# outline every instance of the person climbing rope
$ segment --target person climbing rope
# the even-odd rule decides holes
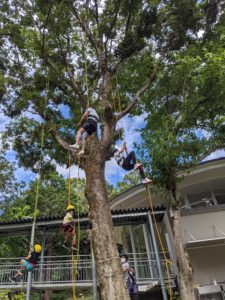
[[[131,300],[138,300],[138,287],[136,281],[135,273],[133,269],[130,266],[128,260],[128,256],[127,254],[123,254],[120,256],[121,260],[122,268],[124,276],[124,279],[126,283],[129,295]]]
[[[17,277],[22,276],[23,273],[26,272],[30,272],[35,268],[37,263],[39,259],[40,253],[42,248],[41,245],[37,244],[35,244],[33,249],[31,246],[28,256],[27,255],[26,259],[21,259],[20,264],[20,270],[12,277],[10,277],[10,281],[12,282],[16,282],[17,278]]]
[[[95,109],[91,108],[88,108],[85,112],[81,118],[81,119],[78,124],[78,127],[83,126],[78,130],[75,144],[69,146],[73,149],[79,150],[80,146],[81,145],[79,145],[82,133],[86,132],[86,134],[83,140],[82,148],[80,152],[77,154],[82,155],[84,154],[84,150],[85,144],[89,137],[90,136],[95,132],[97,131],[97,127],[99,119],[99,117]],[[84,121],[84,125],[83,123]]]
[[[121,149],[120,149],[116,146],[114,150],[113,151],[113,155],[118,165],[124,169],[124,170],[129,171],[134,169],[135,171],[138,170],[139,170],[140,175],[144,184],[148,184],[152,182],[153,181],[146,176],[143,166],[141,165],[143,164],[137,163],[136,156],[134,151],[131,151],[129,154],[127,148],[125,141]],[[124,156],[124,151],[126,154],[126,156]]]
[[[74,206],[72,205],[68,205],[66,210],[66,214],[64,218],[62,228],[64,233],[66,233],[66,234],[63,245],[62,246],[67,249],[69,249],[68,245],[67,244],[68,240],[72,235],[72,244],[71,248],[74,250],[77,250],[76,245],[76,235],[74,229],[74,222],[73,218],[74,210]]]

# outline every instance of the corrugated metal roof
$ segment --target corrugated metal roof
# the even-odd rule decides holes
[[[112,218],[114,226],[118,226],[139,224],[143,224],[147,222],[147,214],[149,210],[148,208],[137,208],[133,209],[112,210]],[[17,236],[26,235],[30,233],[33,221],[33,218],[24,218],[26,219],[14,220],[10,220],[0,221],[0,236]],[[64,214],[47,217],[38,217],[36,223],[37,233],[48,231],[54,232],[59,230],[63,220]],[[86,229],[90,228],[91,224],[87,213],[83,213],[78,216],[77,213],[74,217],[75,222],[78,222],[78,217],[81,229]],[[155,211],[157,220],[161,221],[164,214],[165,208],[164,206],[155,207]]]

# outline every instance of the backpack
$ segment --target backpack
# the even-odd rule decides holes
[[[129,294],[134,293],[138,293],[138,286],[137,286],[135,273],[133,269],[130,269],[128,272],[129,275],[127,281],[127,286]]]

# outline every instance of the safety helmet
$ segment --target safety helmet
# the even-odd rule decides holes
[[[41,252],[42,248],[40,244],[35,244],[34,247],[34,251],[38,253]]]
[[[68,205],[66,211],[70,210],[74,210],[76,208],[72,205]]]

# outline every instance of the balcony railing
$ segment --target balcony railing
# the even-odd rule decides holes
[[[71,287],[74,283],[78,286],[92,286],[93,277],[92,262],[91,256],[87,255],[81,255],[79,256],[66,256],[44,257],[42,263],[39,263],[32,273],[32,288],[42,289],[47,288],[58,289],[67,287]],[[139,285],[146,284],[159,280],[156,260],[154,259],[153,254],[147,253],[134,253],[136,254],[129,253],[129,265],[135,269],[137,280]],[[19,288],[26,287],[27,279],[27,274],[23,274],[18,282],[14,283],[10,282],[9,278],[13,276],[20,267],[20,258],[11,258],[9,259],[0,259],[0,288]],[[164,268],[165,264],[161,260],[165,281],[168,278]],[[175,277],[173,270],[171,268],[172,278]]]

